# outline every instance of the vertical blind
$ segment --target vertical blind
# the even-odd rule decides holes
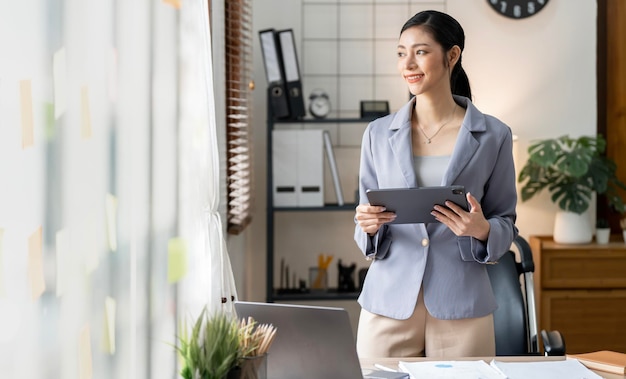
[[[227,168],[227,186],[228,198],[227,217],[228,225],[227,229],[229,234],[238,234],[245,229],[251,219],[252,194],[251,155],[251,132],[249,116],[251,112],[250,92],[254,87],[251,74],[252,64],[252,11],[251,0],[230,0],[225,2],[226,85]]]

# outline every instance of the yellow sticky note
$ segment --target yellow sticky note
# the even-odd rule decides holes
[[[91,138],[92,134],[91,117],[89,103],[89,92],[87,86],[83,86],[81,89],[81,138],[86,139]]]
[[[22,148],[24,149],[33,145],[34,143],[34,133],[33,110],[32,99],[31,80],[22,80],[20,83],[20,99],[21,117],[22,139]]]
[[[65,49],[62,48],[53,54],[53,74],[54,96],[54,118],[57,119],[66,111],[67,107],[67,66]]]
[[[69,236],[67,230],[61,230],[56,233],[56,293],[57,297],[62,296],[69,287],[68,281],[70,277],[70,273],[68,268],[70,263],[69,248]]]
[[[110,354],[114,354],[116,349],[115,342],[115,323],[116,301],[110,297],[106,297],[105,301],[104,322],[102,344],[102,348],[104,352]]]
[[[79,341],[79,379],[92,379],[92,355],[91,350],[90,329],[87,324],[80,332]]]
[[[46,289],[43,268],[42,245],[42,229],[40,226],[28,239],[29,252],[28,259],[28,267],[29,279],[31,286],[31,294],[33,300],[39,298]]]
[[[4,280],[3,257],[3,243],[4,229],[0,229],[0,298],[1,298],[5,296]]]
[[[186,246],[184,240],[180,238],[171,238],[168,243],[168,283],[174,283],[180,280],[187,272],[187,257]]]
[[[177,9],[180,9],[181,5],[181,1],[179,0],[163,0],[163,2],[172,6]]]
[[[115,252],[117,249],[117,227],[116,223],[117,217],[117,206],[118,202],[116,197],[111,194],[107,194],[105,202],[106,212],[106,224],[107,236],[108,244],[110,251]]]

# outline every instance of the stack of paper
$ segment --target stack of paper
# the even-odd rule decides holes
[[[444,379],[448,378],[463,379],[551,379],[570,379],[574,378],[597,379],[603,379],[574,359],[555,361],[540,361],[506,362],[494,360],[489,364],[481,360],[473,361],[432,361],[410,362],[400,361],[398,365],[400,370],[410,374],[411,379],[425,378],[434,379]]]
[[[444,379],[448,378],[463,379],[503,379],[504,377],[485,362],[481,360],[475,361],[434,361],[410,362],[400,361],[398,365],[402,371],[410,374],[411,379],[423,378],[436,379]]]
[[[504,378],[515,379],[524,379],[528,378],[537,379],[570,379],[574,378],[595,379],[602,379],[602,377],[596,374],[584,366],[576,360],[572,359],[567,360],[534,362],[505,362],[493,360],[490,365],[504,376]]]

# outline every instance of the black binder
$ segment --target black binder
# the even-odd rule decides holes
[[[299,119],[304,117],[306,113],[302,91],[302,86],[294,38],[292,29],[277,31],[278,41],[280,49],[285,76],[286,86],[291,119]]]
[[[266,29],[259,32],[262,54],[263,52],[264,63],[268,85],[268,102],[271,106],[271,110],[274,118],[282,119],[286,118],[290,118],[291,114],[289,108],[284,71],[282,60],[276,36],[275,29]]]

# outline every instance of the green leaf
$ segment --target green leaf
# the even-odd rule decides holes
[[[521,191],[522,201],[527,201],[547,188],[551,195],[551,200],[563,210],[582,213],[588,209],[593,193],[606,194],[609,205],[620,212],[624,212],[626,207],[618,193],[617,189],[626,190],[626,185],[616,178],[616,166],[614,162],[602,155],[606,147],[606,141],[602,135],[592,136],[582,136],[575,139],[565,135],[560,137],[538,141],[531,144],[528,149],[529,159],[520,171],[518,182],[522,184]]]

